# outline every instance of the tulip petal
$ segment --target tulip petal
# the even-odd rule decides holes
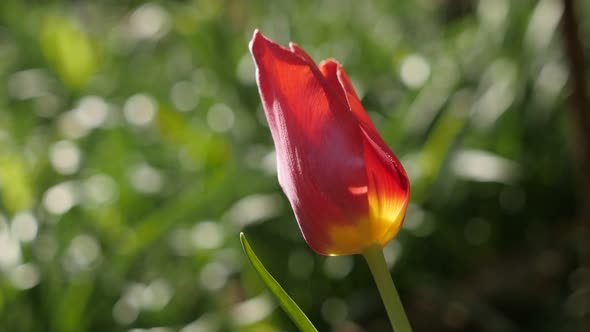
[[[290,42],[289,45],[291,52],[292,52],[297,55],[305,61],[312,67],[315,67],[315,63],[311,57],[300,47],[296,43]]]
[[[348,97],[346,91],[341,84],[337,75],[338,71],[341,66],[336,60],[330,59],[322,61],[319,67],[322,74],[335,91],[340,95],[342,99],[346,101],[350,111],[350,105],[348,101]]]
[[[332,59],[324,60],[320,65],[320,70],[326,79],[335,90],[344,97],[350,110],[365,132],[370,136],[372,140],[380,146],[382,150],[386,153],[399,164],[399,162],[395,156],[391,151],[378,132],[361,103],[346,73],[341,65],[336,61]]]
[[[376,143],[380,146],[382,150],[395,160],[398,165],[400,164],[396,157],[391,151],[380,135],[363,107],[356,93],[348,76],[340,64],[338,67],[337,74],[338,80],[345,92],[348,104],[356,119],[358,120],[365,131],[371,138]]]
[[[368,181],[368,199],[371,212],[371,216],[372,228],[379,231],[375,238],[380,245],[384,246],[398,233],[403,221],[409,200],[409,183],[403,169],[396,160],[391,159],[387,153],[381,150],[381,147],[367,135],[365,135],[365,164]]]
[[[365,171],[363,134],[356,119],[349,110],[346,101],[324,77],[308,56],[295,45],[289,50],[267,39],[256,30],[250,47],[257,69],[257,79],[259,90],[277,152],[277,164],[279,181],[295,212],[299,225],[308,244],[317,252],[323,254],[334,254],[329,228],[335,225],[353,226],[370,213],[366,191],[353,190],[367,185],[367,175]]]
[[[403,220],[409,199],[409,183],[405,171],[398,160],[381,137],[360,102],[345,71],[339,63],[333,60],[325,60],[320,66],[320,70],[328,82],[341,94],[345,96],[349,107],[362,128],[364,143],[364,158],[368,183],[367,187],[369,204],[371,211],[370,224],[365,227],[367,235],[383,246],[387,244],[398,232]],[[351,237],[340,234],[339,237]]]

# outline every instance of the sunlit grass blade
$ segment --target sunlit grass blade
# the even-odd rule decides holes
[[[317,332],[317,330],[301,309],[298,306],[265,268],[252,249],[245,236],[244,233],[240,233],[240,239],[245,252],[248,258],[258,274],[277,299],[280,305],[283,309],[290,317],[299,329],[303,332],[313,331]]]

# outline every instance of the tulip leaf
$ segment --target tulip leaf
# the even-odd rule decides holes
[[[317,332],[317,330],[308,318],[295,302],[272,276],[266,269],[262,263],[255,254],[246,238],[244,233],[240,233],[240,239],[244,250],[248,258],[260,277],[276,298],[283,309],[289,316],[298,328],[303,332]]]

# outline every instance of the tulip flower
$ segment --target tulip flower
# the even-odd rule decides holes
[[[276,150],[279,182],[292,207],[305,240],[315,252],[325,255],[342,255],[361,254],[374,244],[383,247],[398,233],[404,218],[409,198],[409,182],[403,167],[379,134],[364,109],[346,73],[339,63],[331,59],[323,61],[319,66],[296,44],[291,43],[289,49],[282,47],[256,31],[249,46],[257,69],[257,84]]]
[[[405,215],[409,198],[409,182],[403,167],[379,134],[361,104],[346,73],[339,63],[331,59],[325,60],[318,67],[300,47],[293,43],[287,49],[268,39],[256,30],[249,46],[257,69],[256,74],[260,96],[276,149],[278,180],[293,209],[304,238],[313,250],[322,255],[342,255],[361,254],[365,257],[383,300],[389,318],[396,332],[411,332],[411,328],[381,250],[399,231]],[[306,319],[300,320],[294,316],[296,322],[309,323]],[[282,306],[288,302],[283,297]],[[291,306],[287,312],[294,313]]]

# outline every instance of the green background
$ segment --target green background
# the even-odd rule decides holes
[[[360,257],[322,257],[312,252],[303,240],[291,210],[277,183],[272,142],[254,81],[254,68],[247,46],[255,28],[283,45],[294,40],[318,62],[331,56],[343,63],[378,130],[405,166],[412,184],[412,198],[403,230],[384,251],[415,331],[583,331],[582,320],[590,314],[590,269],[579,267],[579,248],[584,240],[576,223],[575,131],[570,117],[568,73],[559,30],[560,0],[276,1],[1,1],[0,6],[0,331],[150,331],[154,332],[291,331],[296,330],[267,292],[243,254],[237,234],[244,230],[263,263],[322,331],[388,331],[388,322],[366,265]],[[590,47],[590,2],[578,1],[582,40]]]

